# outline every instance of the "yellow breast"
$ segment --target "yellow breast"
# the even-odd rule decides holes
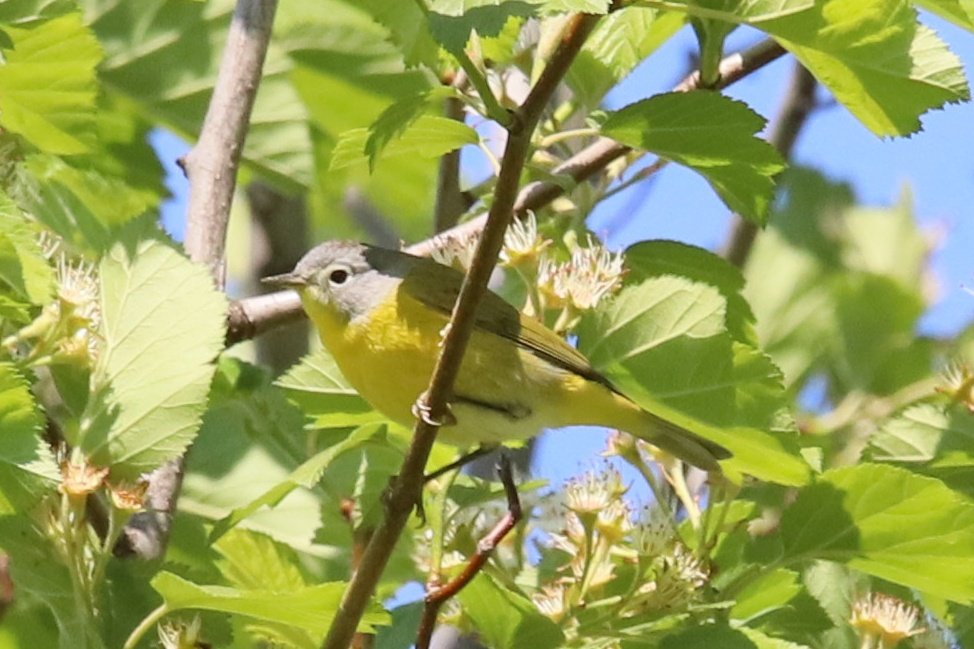
[[[391,419],[407,425],[412,423],[411,407],[420,393],[427,387],[435,359],[440,332],[447,322],[446,318],[410,299],[401,297],[395,290],[365,315],[346,323],[343,316],[330,306],[315,302],[310,309],[306,299],[305,307],[317,328],[323,343],[329,350],[348,381],[374,408]]]

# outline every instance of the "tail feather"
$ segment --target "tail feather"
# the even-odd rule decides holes
[[[732,455],[728,449],[665,419],[649,413],[644,413],[652,420],[649,432],[637,436],[682,460],[708,471],[721,471],[717,461],[727,459]]]

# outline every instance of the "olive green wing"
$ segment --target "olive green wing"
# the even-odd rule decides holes
[[[585,357],[558,335],[534,319],[522,315],[518,310],[491,291],[487,291],[479,305],[475,319],[476,326],[482,329],[515,342],[519,346],[554,365],[615,390],[608,380],[593,368]],[[459,293],[464,275],[456,270],[426,259],[416,258],[416,262],[404,278],[403,287],[411,297],[449,316]]]

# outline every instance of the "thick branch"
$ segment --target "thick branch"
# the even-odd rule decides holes
[[[796,61],[790,85],[771,130],[768,140],[781,154],[784,159],[790,159],[793,147],[802,128],[815,105],[816,80],[802,64]],[[743,267],[753,246],[759,227],[753,222],[736,214],[733,228],[725,249],[725,256],[734,266]]]
[[[243,299],[234,304],[228,325],[228,342],[234,342],[251,337],[281,323],[304,317],[299,302],[293,292],[287,291],[286,296],[271,302],[264,296]],[[576,183],[582,182],[599,172],[614,160],[627,153],[632,149],[607,138],[598,138],[597,140],[553,169],[553,175],[568,176]],[[719,87],[724,87],[752,73],[785,54],[785,50],[770,38],[743,51],[727,57],[720,63],[721,79]],[[530,210],[535,210],[545,206],[564,192],[562,185],[547,181],[531,183],[522,189],[515,204],[515,213],[519,216]],[[478,232],[484,228],[486,217],[481,216],[449,229],[441,234],[462,236]],[[408,247],[408,251],[414,254],[426,256],[437,246],[437,236]],[[700,73],[694,72],[675,87],[676,91],[689,91],[698,87]]]
[[[191,259],[207,265],[221,289],[225,279],[224,263],[226,232],[239,163],[270,37],[273,19],[277,4],[277,0],[239,0],[234,12],[219,72],[198,141],[184,159],[183,166],[189,181],[187,224],[184,246]]]
[[[448,415],[448,401],[465,348],[473,329],[473,318],[477,305],[487,289],[487,284],[501,248],[506,230],[512,220],[520,175],[527,158],[532,133],[558,81],[566,72],[574,56],[598,20],[598,16],[580,14],[572,17],[559,47],[520,110],[515,113],[508,137],[489,215],[472,263],[461,289],[427,392],[418,405],[424,414],[417,422],[400,474],[390,488],[385,517],[375,532],[346,591],[324,644],[325,649],[346,649],[414,506],[419,500],[424,482],[424,469],[439,426],[436,422],[441,421]]]
[[[214,90],[197,144],[182,162],[190,183],[186,233],[184,245],[190,258],[207,266],[217,286],[223,289],[225,277],[225,241],[230,208],[241,154],[270,36],[277,0],[239,0],[235,9]],[[172,515],[182,480],[183,462],[182,457],[161,467],[152,474],[147,496],[148,511],[132,518],[116,551],[123,554],[132,552],[146,559],[158,558],[165,552]]]

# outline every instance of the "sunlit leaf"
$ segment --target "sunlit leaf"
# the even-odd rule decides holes
[[[533,3],[520,0],[503,0],[498,3],[479,0],[466,0],[459,2],[452,0],[430,2],[427,18],[430,32],[440,45],[454,56],[463,52],[472,33],[487,37],[497,36],[511,17],[525,18],[534,15],[537,8]]]
[[[684,23],[684,16],[677,12],[660,12],[653,8],[630,5],[612,12],[599,21],[569,69],[566,80],[584,104],[596,108],[608,90],[634,70],[636,66],[676,33]]]
[[[760,25],[796,56],[865,126],[878,135],[904,135],[917,131],[920,126],[919,116],[928,110],[969,98],[969,89],[960,62],[933,31],[917,23],[915,10],[904,0],[864,0],[851,4],[841,0],[828,0],[816,4],[812,9],[782,18],[765,22]]]
[[[562,645],[564,635],[559,626],[540,613],[532,602],[523,596],[495,582],[488,574],[480,573],[460,593],[458,598],[486,644],[497,649],[518,649],[522,647],[530,647],[540,649],[553,649]]]
[[[226,299],[216,291],[208,274],[165,243],[152,238],[118,243],[103,260],[99,268],[101,303],[100,352],[92,380],[97,396],[89,404],[90,428],[79,442],[87,452],[112,467],[113,475],[133,476],[152,469],[181,453],[194,437],[199,427],[214,367],[212,362],[224,343]]]
[[[110,92],[141,108],[141,112],[191,140],[198,134],[213,88],[234,4],[228,0],[203,3],[180,0],[145,0],[136,6],[122,0],[89,0],[87,18],[105,48],[105,61],[99,70]],[[308,187],[312,181],[313,169],[306,111],[288,79],[291,63],[285,51],[272,38],[254,107],[243,153],[244,162],[272,181],[292,191]]]
[[[795,436],[785,432],[791,426],[782,413],[785,403],[780,374],[766,356],[748,346],[734,341],[726,331],[726,302],[716,288],[671,275],[652,278],[628,288],[584,318],[578,328],[579,349],[628,396],[645,409],[727,447],[734,456],[724,463],[725,468],[788,484],[801,484],[809,473],[806,463],[798,456]]]
[[[285,391],[289,399],[295,402],[310,419],[310,425],[316,428],[344,428],[385,421],[384,417],[375,411],[345,380],[331,355],[323,348],[305,357],[277,380],[276,384]]]
[[[726,324],[728,331],[737,341],[756,345],[756,335],[754,331],[754,316],[742,293],[745,283],[740,271],[720,256],[706,250],[674,241],[657,240],[637,243],[625,251],[626,266],[628,271],[625,280],[627,284],[637,284],[649,278],[670,274],[686,277],[700,283],[711,285],[719,291],[726,302]]]
[[[475,130],[459,121],[443,117],[428,115],[422,115],[405,128],[398,138],[390,141],[383,150],[383,156],[389,158],[400,156],[419,156],[420,158],[433,159],[467,144],[476,144],[479,139]],[[334,170],[366,161],[366,146],[369,139],[368,129],[355,129],[345,132],[336,145],[329,169]]]
[[[644,149],[689,167],[704,176],[729,208],[756,222],[763,223],[770,203],[773,186],[772,176],[784,169],[783,161],[771,145],[755,136],[764,126],[764,120],[744,104],[713,92],[699,91],[690,93],[671,93],[658,95],[629,105],[611,114],[601,128],[604,134],[632,147]]]
[[[22,213],[12,201],[4,194],[0,192],[0,282],[4,283],[20,297],[34,304],[43,304],[49,299],[53,286],[53,272],[41,249],[36,232],[29,226]]]
[[[263,589],[246,589],[223,586],[194,584],[170,572],[162,571],[153,578],[151,584],[163,597],[166,607],[171,611],[194,609],[217,611],[245,616],[257,620],[289,625],[303,630],[314,637],[323,638],[337,612],[339,602],[346,586],[344,582],[328,582],[302,588],[293,588],[281,590]],[[385,623],[389,618],[378,604],[372,604],[367,610],[359,625],[360,631],[369,632],[377,625]]]
[[[10,363],[0,362],[0,473],[4,474],[0,489],[5,499],[14,507],[21,507],[51,491],[60,478],[60,472],[48,445],[41,437],[42,421],[25,380]]]
[[[234,510],[215,525],[211,534],[211,539],[217,539],[262,507],[274,507],[295,490],[302,487],[310,488],[320,480],[322,474],[336,457],[358,446],[375,435],[377,428],[364,426],[338,443],[320,452],[305,462],[284,479],[245,505]]]
[[[101,49],[96,39],[83,24],[80,13],[71,13],[44,21],[32,22],[21,27],[7,26],[4,30],[14,46],[3,51],[5,62],[0,68],[0,122],[4,128],[17,133],[45,152],[60,154],[75,154],[87,152],[91,144],[97,88],[95,70],[101,59]]]
[[[935,479],[921,476],[891,465],[866,464],[827,471],[813,484],[801,489],[797,499],[785,512],[780,522],[786,561],[821,559],[843,562],[854,568],[881,578],[955,601],[966,602],[974,600],[974,504]]]
[[[971,0],[913,0],[914,4],[942,17],[969,31],[974,31],[974,2]]]

